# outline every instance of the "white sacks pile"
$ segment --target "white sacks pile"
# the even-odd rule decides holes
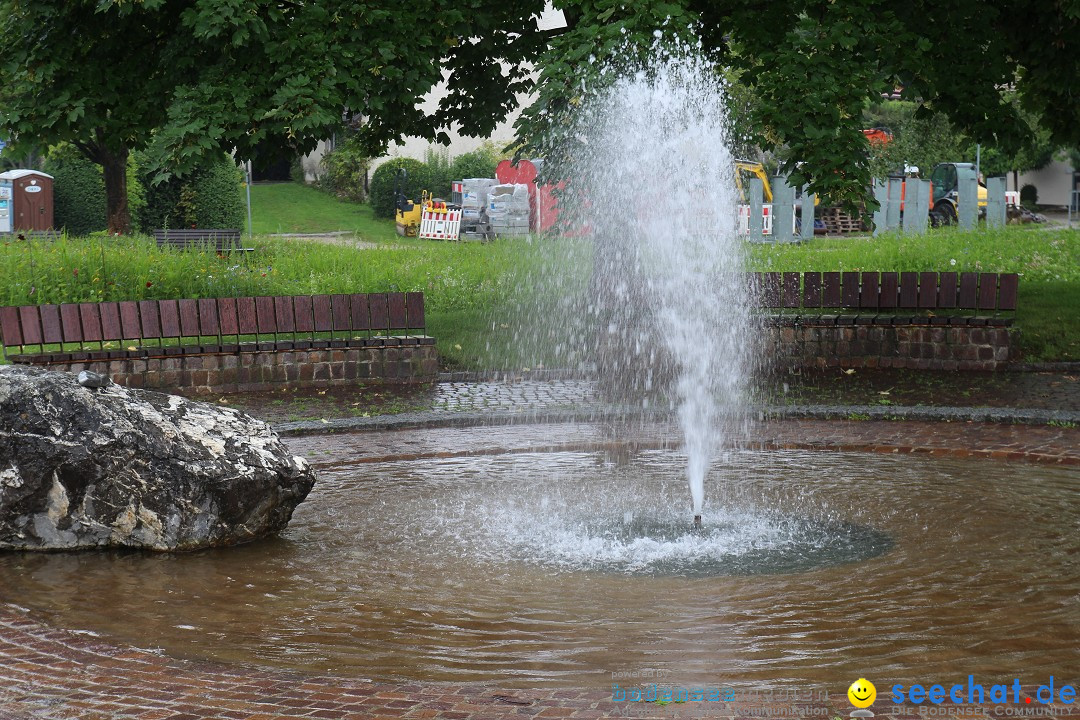
[[[492,178],[468,178],[462,180],[462,226],[474,226],[480,222],[481,216],[487,205],[489,188],[498,184],[498,181]]]
[[[496,236],[511,236],[528,235],[530,228],[531,207],[527,184],[502,184],[491,187],[488,192],[487,214],[491,224],[492,229]]]

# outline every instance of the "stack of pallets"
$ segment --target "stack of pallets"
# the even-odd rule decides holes
[[[817,208],[816,210],[821,220],[825,223],[828,234],[838,234],[860,232],[867,230],[860,215],[852,215],[840,207],[828,207],[826,208]]]

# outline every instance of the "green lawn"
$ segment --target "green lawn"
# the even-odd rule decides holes
[[[918,236],[893,234],[881,237],[821,238],[803,245],[761,245],[751,248],[750,261],[754,269],[778,271],[851,271],[856,270],[1017,272],[1021,276],[1015,325],[1021,330],[1020,344],[1027,360],[1080,361],[1080,230],[1046,230],[1032,226],[1011,226],[998,230],[961,231],[955,228],[944,228]]]
[[[589,268],[588,241],[549,238],[501,240],[489,244],[436,242],[398,238],[390,220],[375,220],[367,206],[341,202],[318,191],[294,184],[254,186],[254,212],[259,231],[322,232],[345,229],[379,245],[374,248],[258,236],[253,239],[254,252],[220,256],[213,252],[162,250],[148,237],[94,237],[0,244],[0,305],[131,299],[393,291],[424,291],[428,313],[428,332],[436,337],[445,365],[466,368],[518,368],[548,362],[543,347],[515,317],[518,309],[536,302],[546,303],[543,314],[555,325],[569,326],[571,320],[559,302],[582,292]],[[862,270],[1019,272],[1021,276],[1017,326],[1021,332],[1021,347],[1027,360],[1080,360],[1080,231],[1047,231],[1013,227],[992,232],[945,229],[918,237],[848,238],[816,239],[802,246],[750,246],[747,259],[752,269],[838,271]],[[552,266],[575,269],[561,287],[552,286]]]
[[[397,239],[393,223],[375,219],[369,205],[341,201],[324,192],[295,183],[280,183],[276,184],[254,184],[251,189],[253,233],[257,235],[280,233],[317,233],[347,231],[356,233],[360,239],[376,242],[392,241]]]

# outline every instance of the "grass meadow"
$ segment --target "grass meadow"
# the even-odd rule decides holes
[[[428,332],[437,338],[444,365],[461,368],[513,367],[515,338],[510,308],[517,306],[539,267],[556,259],[581,280],[588,276],[588,250],[581,242],[555,238],[503,239],[490,243],[455,243],[398,239],[391,221],[373,219],[367,206],[339,202],[311,188],[287,184],[253,187],[257,235],[244,243],[254,248],[251,253],[219,254],[210,249],[181,251],[157,247],[151,238],[139,236],[11,240],[0,242],[0,305],[176,298],[395,291],[424,291],[428,315]],[[816,239],[803,245],[756,245],[748,248],[748,265],[756,271],[850,271],[854,270],[1019,272],[1021,276],[1017,321],[1025,358],[1032,361],[1080,361],[1080,231],[1009,228],[968,232],[947,228],[922,235]],[[322,232],[347,229],[376,247],[333,244],[269,236],[271,223],[273,232]],[[298,207],[314,208],[311,217],[303,218]],[[266,211],[269,205],[279,208],[276,216]],[[291,225],[280,218],[297,216]]]

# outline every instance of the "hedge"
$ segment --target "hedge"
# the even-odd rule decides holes
[[[457,156],[452,162],[449,169],[451,180],[460,180],[472,178],[494,178],[497,165],[499,160],[492,151],[485,149],[479,149]]]
[[[395,203],[394,184],[399,169],[405,169],[407,174],[403,187],[403,191],[408,199],[419,202],[421,191],[431,189],[431,175],[428,166],[419,160],[404,157],[389,160],[380,165],[373,173],[369,185],[369,198],[375,217],[390,218],[395,216]]]
[[[150,172],[146,170],[141,172],[145,187],[146,203],[138,219],[138,225],[146,232],[162,228],[196,227],[209,228],[243,228],[245,221],[245,201],[243,191],[243,174],[229,155],[222,153],[187,177],[170,179],[154,185],[149,183]]]
[[[65,229],[69,235],[84,236],[107,228],[106,195],[101,167],[87,159],[71,145],[60,145],[51,149],[46,159],[45,172],[54,177],[54,227]]]

